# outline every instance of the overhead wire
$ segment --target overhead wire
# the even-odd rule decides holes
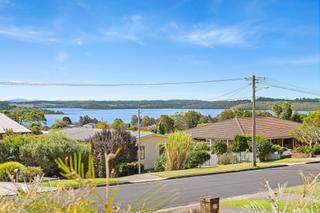
[[[299,89],[292,88],[284,86],[271,83],[263,82],[264,83],[260,82],[260,84],[266,85],[272,87],[281,89],[291,91],[293,91],[306,94],[315,96],[320,97],[320,93],[316,93],[311,91],[307,91]]]
[[[44,82],[26,82],[20,81],[22,82],[16,81],[0,81],[0,85],[7,86],[48,86],[69,87],[110,87],[131,86],[152,86],[173,85],[181,85],[200,84],[204,84],[213,83],[224,82],[237,81],[244,80],[244,78],[232,78],[228,79],[207,80],[199,81],[187,81],[171,82],[167,82],[145,83],[64,83],[56,82],[58,83]]]
[[[249,87],[249,85],[244,85],[244,86],[234,89],[236,90],[228,91],[228,92],[221,95],[217,96],[213,98],[207,99],[212,101],[213,100],[221,99],[219,98],[224,97],[228,96],[226,97],[231,97],[236,94],[237,94],[245,89]]]

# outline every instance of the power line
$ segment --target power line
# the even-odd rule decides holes
[[[216,100],[222,98],[220,97],[225,97],[226,95],[226,98],[229,98],[237,94],[245,89],[249,87],[249,85],[245,85],[245,86],[240,87],[236,89],[223,94],[215,97],[213,98],[207,99],[210,100]]]
[[[238,81],[246,79],[244,78],[231,78],[229,79],[208,80],[198,81],[190,81],[172,82],[168,82],[146,83],[64,83],[56,82],[58,83],[42,82],[28,82],[6,81],[0,81],[0,85],[7,86],[46,86],[67,87],[111,87],[132,86],[153,86],[174,85],[180,85],[201,84],[205,84],[223,82]]]
[[[276,83],[280,83],[282,85],[284,84],[294,89],[299,88],[301,90],[308,91],[306,92],[310,91],[320,94],[320,91],[318,91],[316,90],[303,87],[288,83],[280,81],[275,79],[269,78],[267,78],[267,80],[271,80],[271,84],[272,82],[272,81]]]
[[[265,83],[261,83],[259,84],[263,84],[268,86],[277,88],[286,90],[291,91],[293,91],[306,94],[311,95],[317,96],[320,97],[320,93],[311,92],[299,89],[291,88],[275,84],[269,83],[263,82]]]

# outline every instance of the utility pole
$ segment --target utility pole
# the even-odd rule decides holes
[[[254,74],[252,77],[252,145],[253,161],[253,165],[255,168],[256,164],[256,112],[255,114],[256,106],[256,78]]]
[[[138,147],[138,174],[141,174],[141,151],[140,136],[140,115],[141,111],[140,110],[140,106],[138,109],[138,123],[137,121],[138,125],[137,123],[138,127],[137,126],[138,130],[138,135],[137,139]]]

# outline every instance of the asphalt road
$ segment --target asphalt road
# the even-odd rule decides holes
[[[230,173],[184,178],[143,183],[139,183],[123,185],[120,185],[118,189],[119,191],[116,200],[120,205],[125,205],[131,202],[140,195],[149,190],[156,191],[157,188],[163,186],[166,188],[159,194],[164,194],[163,192],[169,192],[173,190],[179,193],[178,199],[168,206],[180,206],[198,202],[200,197],[204,195],[216,195],[221,198],[225,198],[264,191],[265,180],[269,181],[272,187],[276,187],[279,183],[282,184],[286,183],[290,186],[302,184],[301,176],[298,174],[302,171],[306,175],[312,174],[314,175],[320,173],[320,163],[313,163],[315,164],[299,165],[268,169]],[[101,186],[98,190],[102,197],[105,188]],[[113,190],[115,187],[111,187]]]

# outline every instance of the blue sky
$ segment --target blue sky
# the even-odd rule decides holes
[[[0,0],[0,81],[64,82],[85,83],[132,83],[205,80],[245,77],[253,74],[320,91],[320,47],[319,0],[263,0],[214,0],[208,1],[200,0],[152,0],[148,1],[132,0],[128,1],[120,0],[97,1],[91,0],[35,0],[31,1],[15,0]],[[0,86],[0,100],[17,98],[59,100],[66,99],[115,100],[148,99],[195,99],[214,100],[219,96],[246,85],[245,81],[212,84],[156,87],[77,88]],[[257,96],[281,97],[290,98],[315,96],[272,88],[260,88]],[[250,97],[250,88],[246,88],[233,95],[219,97],[219,99],[233,99]]]

